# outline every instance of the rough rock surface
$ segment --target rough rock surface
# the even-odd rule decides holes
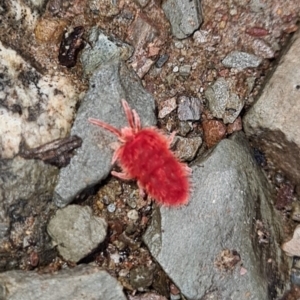
[[[300,107],[299,97],[300,93],[300,64],[299,60],[300,52],[300,30],[293,38],[286,54],[280,62],[272,76],[264,88],[262,93],[257,101],[245,116],[243,121],[244,127],[246,133],[260,150],[274,163],[276,167],[286,173],[294,183],[299,183],[300,179],[300,119],[299,115]]]
[[[223,119],[225,124],[229,123],[233,123],[240,113],[244,104],[244,100],[240,99],[238,95],[232,92],[231,93],[230,82],[227,82],[224,78],[220,77],[214,82],[212,86],[208,87],[206,91],[205,90],[205,95],[208,100],[210,109],[214,117]]]
[[[199,0],[194,0],[190,1],[184,0],[168,0],[163,2],[162,7],[165,13],[171,24],[172,32],[175,37],[179,39],[183,39],[187,37],[192,34],[196,30],[197,30],[202,22],[201,8],[201,4]]]
[[[115,60],[116,58],[121,57],[125,60],[129,58],[132,54],[133,50],[129,45],[124,43],[120,41],[114,40],[106,35],[98,28],[94,26],[91,30],[89,34],[89,44],[86,45],[86,50],[81,54],[81,59],[84,69],[85,75],[89,75],[93,73],[101,64],[106,63],[111,60]]]
[[[55,180],[58,173],[57,168],[36,160],[27,160],[17,157],[12,160],[0,160],[0,271],[12,268],[17,263],[22,264],[23,258],[21,249],[25,249],[30,245],[35,244],[35,251],[42,251],[47,245],[47,238],[45,235],[45,224],[48,215],[52,208],[50,204],[55,184]],[[14,253],[9,251],[10,247],[18,249],[18,255],[14,257]],[[5,253],[10,252],[11,257]],[[40,261],[41,265],[44,262]]]
[[[144,240],[155,258],[187,298],[191,300],[201,299],[211,291],[217,291],[221,299],[273,299],[281,295],[288,284],[289,278],[288,272],[285,268],[288,264],[283,258],[280,246],[281,231],[277,215],[272,209],[270,194],[270,188],[267,181],[252,157],[243,134],[235,134],[231,140],[224,140],[201,161],[192,167],[193,173],[194,192],[188,205],[177,209],[161,208],[153,218],[153,224],[148,229],[145,235]],[[241,258],[241,262],[229,267],[229,271],[216,264],[216,259],[224,249],[235,250]],[[257,228],[257,224],[265,228],[260,228],[268,238],[266,244]]]
[[[82,147],[77,150],[77,154],[73,157],[70,164],[61,170],[55,191],[54,200],[58,206],[63,207],[72,201],[76,195],[86,188],[94,185],[99,182],[107,176],[111,168],[111,162],[113,151],[110,144],[117,139],[110,133],[88,122],[88,118],[91,117],[104,121],[118,128],[128,125],[120,101],[123,98],[127,100],[131,108],[135,108],[141,119],[143,127],[155,124],[154,103],[154,99],[149,93],[145,91],[137,77],[127,69],[126,65],[117,59],[98,68],[93,74],[90,79],[90,86],[82,102],[72,129],[71,135],[76,135],[83,139]]]
[[[192,161],[195,157],[202,143],[202,141],[201,137],[185,138],[179,136],[175,136],[173,142],[174,145],[175,143],[175,149],[174,151],[176,156],[182,161]]]
[[[234,51],[230,53],[223,59],[222,63],[227,67],[234,68],[241,70],[247,68],[254,68],[259,66],[262,61],[262,59],[252,54],[251,54],[244,52],[236,51]]]
[[[98,247],[100,243],[104,240],[106,236],[107,224],[105,220],[92,214],[92,210],[89,206],[84,207],[76,205],[70,205],[68,207],[58,210],[54,216],[50,221],[47,228],[49,234],[52,238],[54,243],[57,244],[57,248],[62,257],[68,261],[77,262],[89,254]]]
[[[63,300],[72,299],[76,300],[83,299],[127,300],[122,291],[122,288],[118,281],[106,272],[96,267],[85,265],[81,265],[71,269],[67,269],[57,272],[49,274],[39,274],[35,272],[11,271],[0,274],[0,299],[13,300],[20,300],[18,299],[29,300],[35,299],[44,300],[55,300],[59,299]]]
[[[71,83],[69,79],[63,76],[47,75],[43,75],[29,64],[15,51],[5,47],[0,43],[0,116],[0,158],[13,158],[19,151],[21,141],[31,148],[36,147],[59,138],[63,138],[68,134],[74,114],[78,96],[74,87]]]

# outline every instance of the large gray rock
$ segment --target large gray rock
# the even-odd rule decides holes
[[[261,300],[274,299],[282,294],[288,284],[289,280],[287,265],[279,245],[281,237],[281,229],[276,212],[272,209],[270,186],[251,155],[247,142],[242,134],[236,134],[232,140],[224,140],[201,161],[192,167],[193,171],[192,181],[194,185],[194,191],[188,205],[177,209],[163,207],[154,215],[153,222],[145,234],[144,239],[152,254],[182,292],[190,300],[199,300],[214,290],[219,295],[219,299],[244,299]],[[225,249],[237,251],[241,258],[241,262],[234,266],[229,267],[230,271],[225,272],[216,262]]]
[[[80,265],[72,269],[67,269],[57,272],[49,274],[39,274],[35,272],[17,271],[11,271],[0,274],[0,299],[11,300],[31,300],[35,299],[44,300],[68,300],[72,299],[77,300],[81,299],[114,300],[126,300],[126,298],[122,291],[122,287],[115,278],[111,277],[107,272],[96,267],[84,265]]]
[[[192,34],[196,30],[199,28],[202,22],[202,13],[201,4],[200,0],[191,0],[193,1],[185,0],[167,0],[163,2],[162,7],[167,17],[171,24],[172,32],[175,37],[179,39],[183,39],[187,37]]]
[[[300,119],[299,115],[300,109],[300,103],[299,99],[300,95],[300,63],[299,59],[300,55],[300,31],[298,31],[293,38],[289,47],[276,69],[267,83],[257,101],[244,117],[244,128],[247,135],[254,143],[261,150],[265,153],[269,160],[273,162],[276,167],[286,173],[291,181],[298,184],[300,180]]]
[[[141,118],[143,126],[153,125],[156,121],[154,111],[155,107],[153,97],[144,89],[136,75],[127,69],[126,65],[117,59],[105,64],[97,69],[90,78],[90,86],[82,102],[72,129],[71,135],[76,135],[82,138],[82,147],[78,149],[76,154],[72,159],[69,165],[61,170],[55,191],[54,200],[57,206],[63,207],[72,201],[76,195],[86,188],[94,185],[107,177],[111,169],[111,162],[113,151],[110,144],[118,140],[112,134],[88,122],[88,118],[91,117],[104,121],[118,128],[128,125],[125,116],[121,103],[122,98],[127,100],[131,108],[135,108]]]
[[[92,214],[92,210],[89,206],[84,207],[77,205],[71,205],[59,210],[58,210],[54,216],[50,221],[47,228],[49,234],[52,238],[55,244],[57,244],[57,249],[63,258],[70,261],[77,262],[95,250],[106,237],[107,224],[105,220]]]
[[[54,207],[51,203],[52,196],[58,172],[57,168],[36,160],[26,160],[17,156],[12,160],[0,160],[0,272],[4,270],[9,269],[25,261],[28,263],[28,247],[35,244],[35,251],[42,252],[48,247],[47,242],[46,227],[47,219]],[[40,256],[40,264],[44,263]]]

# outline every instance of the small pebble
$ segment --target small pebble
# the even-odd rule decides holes
[[[182,121],[179,124],[179,132],[181,136],[185,136],[191,131],[191,127],[188,122]]]
[[[138,220],[139,216],[138,212],[137,211],[133,209],[134,210],[130,210],[127,214],[127,217],[132,220],[134,221]]]
[[[234,52],[229,53],[223,60],[222,62],[224,66],[241,70],[247,68],[254,68],[259,66],[262,61],[262,59],[252,54],[251,54],[244,52],[236,51],[232,51]]]
[[[161,55],[157,61],[156,60],[155,66],[158,68],[162,68],[163,65],[168,61],[169,57],[169,55],[168,54],[165,54]]]
[[[179,70],[179,74],[182,76],[186,77],[190,75],[191,69],[191,65],[182,65],[184,66],[180,66]]]
[[[162,102],[161,104],[161,108],[158,115],[159,118],[163,118],[174,110],[177,106],[176,102],[176,98],[174,97],[169,99],[168,99]]]
[[[127,269],[121,269],[119,272],[119,276],[124,277],[125,277],[129,274],[129,270]]]
[[[127,199],[127,204],[132,208],[136,208],[137,204],[136,203],[136,196],[135,198],[136,191],[133,191],[129,196],[128,201]]]
[[[300,222],[300,203],[299,201],[295,201],[292,203],[292,207],[291,216],[292,220],[297,221],[295,222]]]
[[[256,55],[263,58],[269,59],[274,58],[275,54],[275,52],[270,45],[265,42],[264,40],[260,39],[255,39],[252,46],[253,49],[255,54]]]
[[[116,209],[116,205],[113,203],[112,203],[107,206],[107,210],[111,213],[113,213]]]
[[[175,152],[176,156],[180,158],[181,161],[189,161],[193,160],[197,153],[202,143],[202,141],[201,137],[185,138],[177,136],[174,139],[174,143],[176,144],[176,148]]]
[[[196,31],[193,35],[194,42],[197,44],[203,44],[207,42],[208,40],[209,32],[204,30],[198,30],[200,31]]]
[[[202,123],[204,135],[204,139],[206,143],[208,148],[210,148],[217,144],[217,143],[225,137],[226,133],[226,126],[221,121],[217,120],[208,120]]]
[[[179,71],[179,67],[177,66],[176,65],[173,69],[173,72],[176,73]]]
[[[179,98],[178,115],[179,120],[184,121],[193,121],[200,120],[201,106],[201,104],[200,99],[193,97],[182,96]]]
[[[175,46],[177,49],[181,49],[185,47],[184,46],[182,42],[178,41],[175,42]]]
[[[181,295],[179,294],[176,295],[170,294],[170,299],[173,300],[180,300],[181,299]]]
[[[283,183],[285,179],[283,174],[279,172],[277,172],[274,177],[274,179],[276,183],[277,184],[279,185]]]
[[[281,247],[285,252],[288,256],[300,256],[300,225],[298,225],[294,231],[293,236],[291,240],[283,244]]]

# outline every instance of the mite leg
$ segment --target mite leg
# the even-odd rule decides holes
[[[129,180],[133,179],[130,175],[124,172],[120,172],[112,171],[111,174],[116,177],[123,180]]]
[[[137,183],[139,189],[139,193],[140,197],[144,199],[146,195],[145,191],[144,190],[144,189],[139,182],[138,180]]]
[[[123,99],[121,100],[124,111],[129,124],[131,128],[135,128],[134,119],[133,115],[128,103],[125,99]]]
[[[111,163],[113,165],[118,159],[119,156],[120,158],[120,147],[117,148],[119,149],[116,149],[113,155]]]
[[[134,121],[135,125],[134,130],[136,133],[140,131],[141,129],[141,123],[140,118],[136,111],[133,108],[132,112],[134,117]]]
[[[89,122],[105,129],[111,132],[117,136],[117,137],[121,138],[121,136],[122,136],[120,131],[116,128],[104,122],[93,118],[89,118],[88,120]]]

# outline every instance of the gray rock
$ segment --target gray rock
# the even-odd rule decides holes
[[[174,110],[175,110],[177,106],[176,99],[175,97],[171,98],[170,98],[160,103],[160,109],[158,115],[159,118],[163,118]]]
[[[0,247],[1,251],[0,258],[0,272],[13,267],[23,261],[27,260],[27,241],[30,240],[30,243],[36,245],[35,250],[41,252],[52,245],[47,243],[46,224],[48,215],[54,207],[50,205],[53,192],[58,172],[57,168],[36,160],[26,160],[16,156],[13,160],[0,160]],[[13,258],[15,249],[18,249],[18,257]],[[44,264],[41,258],[39,263]]]
[[[169,57],[169,55],[167,54],[162,54],[158,59],[155,64],[156,67],[158,68],[162,68],[164,64],[168,61]]]
[[[271,298],[270,292],[275,298],[281,295],[288,286],[289,276],[287,269],[288,262],[281,251],[278,244],[282,237],[278,214],[274,211],[271,202],[271,192],[268,182],[257,166],[251,154],[243,134],[235,134],[231,140],[224,140],[202,160],[192,167],[193,171],[192,181],[194,190],[188,205],[180,208],[171,208],[161,207],[153,218],[153,224],[147,229],[144,240],[154,257],[188,299],[195,300],[203,299],[208,290],[217,291],[221,299],[245,299],[245,295],[252,300],[266,300]],[[217,267],[216,259],[224,249],[236,250],[241,258],[241,262],[227,272]],[[256,223],[260,220],[260,224],[265,224],[267,233],[269,237],[267,244],[261,245],[261,237],[256,230]]]
[[[136,0],[134,1],[142,7],[144,7],[148,4],[150,0]]]
[[[265,41],[262,39],[255,39],[252,44],[252,48],[256,56],[263,58],[269,59],[274,58],[275,54],[275,52],[271,46]]]
[[[231,68],[235,68],[241,70],[245,69],[246,68],[253,68],[257,67],[261,64],[262,60],[262,59],[252,54],[251,54],[244,52],[236,51],[232,51],[234,52],[229,53],[223,60],[222,62],[224,66]]]
[[[229,123],[233,123],[240,113],[245,103],[234,93],[230,91],[230,86],[228,82],[222,77],[221,77],[216,80],[212,86],[208,87],[205,92],[205,96],[209,103],[209,107],[214,117],[218,118],[223,120],[225,124]]]
[[[163,2],[162,7],[165,13],[171,24],[172,33],[175,37],[179,39],[183,39],[191,35],[196,30],[199,28],[202,22],[202,15],[201,2],[198,0],[190,0],[192,1],[184,0],[168,0]]]
[[[251,0],[249,4],[248,4],[250,7],[251,11],[256,13],[260,13],[264,12],[265,8],[266,8],[266,4],[263,1],[259,0]]]
[[[148,126],[156,123],[154,111],[155,106],[153,97],[143,88],[139,80],[134,73],[130,72],[124,64],[116,60],[102,66],[94,72],[90,79],[90,87],[78,111],[71,134],[79,136],[83,140],[82,147],[77,150],[77,154],[73,157],[70,164],[61,170],[55,191],[54,200],[59,207],[62,207],[73,201],[76,195],[86,188],[94,185],[107,177],[111,168],[111,162],[113,151],[110,144],[117,139],[110,133],[88,122],[88,118],[91,117],[104,121],[118,128],[127,125],[127,123],[124,112],[121,106],[121,98],[126,99],[131,107],[136,109],[141,118],[142,126]]]
[[[87,3],[87,4],[92,12],[93,10],[93,13],[96,13],[104,17],[111,17],[116,15],[120,12],[120,8],[118,6],[118,1],[104,0],[100,1],[96,0],[88,0]]]
[[[87,44],[80,58],[83,66],[84,74],[87,75],[91,75],[99,66],[108,62],[112,60],[116,60],[117,58],[121,58],[126,61],[133,53],[133,48],[129,45],[125,43],[115,39],[111,37],[106,36],[98,27],[94,27],[90,30],[88,39],[91,44]]]
[[[156,267],[137,266],[139,267],[132,268],[130,271],[130,284],[136,289],[144,289],[152,284],[153,278],[154,268]]]
[[[81,265],[71,269],[67,269],[57,272],[49,274],[39,274],[35,272],[21,271],[11,271],[0,274],[0,299],[13,300],[30,300],[34,299],[45,300],[54,300],[85,299],[126,300],[126,298],[122,291],[122,288],[116,279],[111,276],[105,271],[93,266]]]
[[[179,69],[179,74],[184,77],[188,77],[190,75],[191,71],[191,65],[182,65],[184,66],[180,66]]]
[[[182,161],[192,161],[196,155],[202,143],[202,141],[201,137],[185,138],[178,136],[176,136],[173,143],[175,144],[175,153],[178,158]]]
[[[181,136],[186,136],[191,130],[192,129],[189,123],[190,122],[182,121],[179,124],[179,132]]]
[[[70,205],[65,208],[58,210],[54,216],[50,221],[47,229],[49,234],[52,238],[54,243],[57,244],[57,248],[61,256],[68,261],[77,262],[89,254],[98,247],[100,243],[104,240],[106,236],[107,224],[104,219],[93,215],[91,207],[86,207],[75,205]]]
[[[181,96],[179,99],[178,112],[178,116],[179,120],[184,121],[193,121],[200,120],[201,107],[201,103],[200,99],[192,97]]]
[[[300,104],[299,98],[300,90],[300,84],[299,80],[300,74],[300,64],[299,60],[300,52],[300,32],[298,31],[292,39],[290,46],[266,85],[257,101],[244,117],[243,123],[246,134],[252,141],[266,156],[269,160],[273,162],[276,168],[282,171],[288,176],[290,180],[296,184],[300,183],[300,116],[299,118]]]

